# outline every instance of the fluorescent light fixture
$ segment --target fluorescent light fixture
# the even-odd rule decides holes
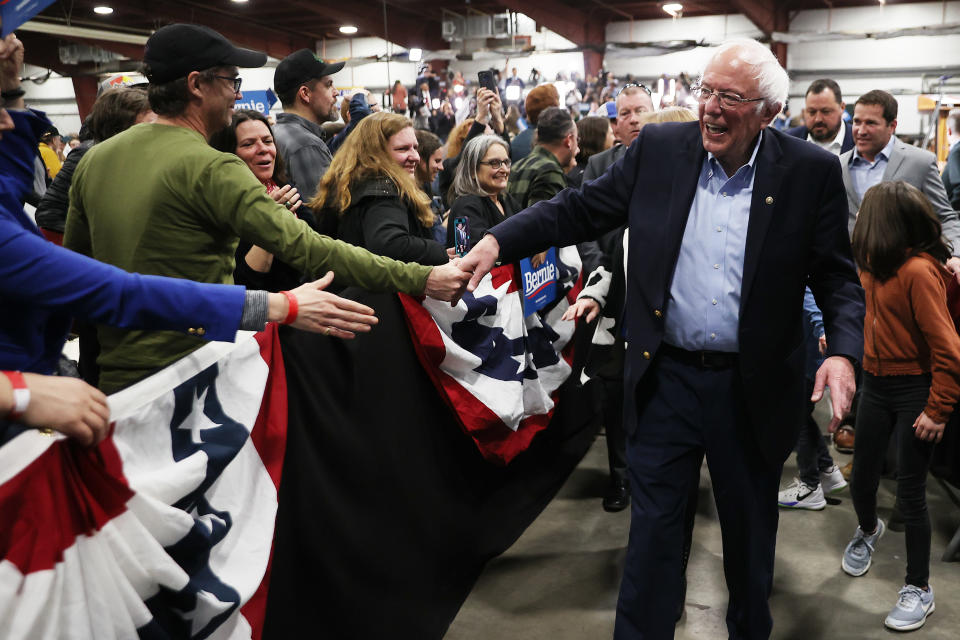
[[[249,1],[247,0],[231,0],[232,2],[237,3],[245,3]]]
[[[102,5],[100,6],[95,6],[93,9],[94,13],[101,15],[108,15],[112,14],[114,10],[108,6]]]
[[[683,9],[683,5],[679,3],[667,3],[662,6],[663,10],[674,18],[678,18],[682,13]]]
[[[352,35],[358,33],[358,27],[350,25],[345,25],[338,28],[341,33],[347,35]]]
[[[414,62],[419,62],[422,58],[423,53],[421,48],[411,48],[408,52],[408,57],[409,61]]]

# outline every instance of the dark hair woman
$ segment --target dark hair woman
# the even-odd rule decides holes
[[[579,149],[576,159],[576,165],[567,175],[570,186],[575,187],[581,186],[583,173],[590,157],[612,147],[614,142],[614,137],[610,122],[607,118],[598,116],[591,116],[580,119],[577,123],[579,135]]]
[[[426,130],[417,129],[415,131],[419,147],[420,161],[417,166],[415,174],[416,179],[421,188],[431,199],[431,208],[434,214],[434,223],[432,229],[434,239],[441,243],[446,241],[446,230],[443,225],[443,203],[433,190],[433,185],[443,165],[443,147],[442,142],[438,136]]]
[[[210,144],[216,149],[239,156],[264,186],[270,196],[315,229],[316,223],[312,212],[301,204],[300,195],[295,187],[288,184],[282,159],[278,154],[271,126],[264,115],[254,110],[238,110],[234,114],[230,125],[211,136]],[[234,277],[236,282],[252,288],[273,291],[290,290],[304,281],[303,274],[283,262],[275,262],[273,254],[260,247],[241,242],[237,250]]]
[[[341,148],[320,183],[317,194],[310,204],[317,212],[322,211],[325,231],[333,233],[340,239],[378,254],[399,260],[437,266],[448,262],[450,256],[442,244],[433,239],[434,216],[430,198],[417,184],[415,173],[420,160],[417,137],[411,121],[399,114],[382,112],[367,117],[358,124]]]

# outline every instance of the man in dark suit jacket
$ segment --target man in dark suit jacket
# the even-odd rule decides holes
[[[821,149],[767,128],[786,98],[789,80],[769,50],[755,41],[739,40],[718,47],[694,93],[700,101],[700,123],[647,125],[622,159],[596,180],[542,202],[494,227],[460,264],[474,273],[471,290],[499,257],[507,261],[553,246],[562,246],[593,238],[626,222],[630,228],[625,339],[628,344],[624,390],[630,486],[633,495],[629,544],[617,612],[615,638],[671,638],[681,587],[682,520],[688,492],[706,455],[723,535],[726,579],[730,594],[726,623],[731,638],[768,638],[773,624],[767,601],[772,588],[777,522],[777,490],[783,463],[795,442],[805,411],[804,377],[805,351],[802,307],[805,286],[809,284],[823,313],[829,344],[828,356],[818,372],[814,402],[829,385],[836,423],[848,410],[855,386],[853,363],[862,356],[864,303],[846,232],[846,204],[838,160]]]
[[[844,121],[842,117],[845,107],[839,86],[834,80],[826,78],[816,80],[809,86],[805,95],[805,103],[803,111],[804,125],[787,130],[787,134],[812,142],[837,155],[852,149],[854,145],[852,130]]]
[[[622,88],[617,95],[615,104],[617,112],[616,119],[611,124],[616,140],[616,144],[610,148],[591,157],[583,174],[583,181],[592,180],[599,176],[624,155],[627,147],[636,139],[642,127],[642,120],[643,114],[653,112],[654,108],[650,95],[645,87],[641,85],[629,84]]]

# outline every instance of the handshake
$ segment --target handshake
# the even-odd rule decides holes
[[[499,255],[499,244],[494,236],[487,234],[462,258],[454,258],[445,265],[434,267],[428,278],[424,294],[440,300],[450,301],[451,306],[456,306],[465,291],[474,291],[484,276],[493,268]]]
[[[323,278],[303,285],[285,294],[270,293],[268,320],[286,323],[298,329],[321,333],[327,336],[351,340],[358,333],[368,333],[378,321],[373,309],[360,303],[337,296],[324,290],[333,282],[334,274],[329,271]],[[463,258],[454,258],[446,264],[434,266],[428,276],[423,294],[439,300],[450,302],[455,307],[466,290],[473,291],[483,277],[495,265],[499,252],[499,246],[495,238],[488,234]]]

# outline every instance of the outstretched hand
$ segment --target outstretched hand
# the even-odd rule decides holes
[[[360,303],[337,296],[324,290],[334,280],[334,273],[330,270],[320,279],[300,286],[290,292],[296,297],[299,309],[297,317],[291,325],[296,328],[335,337],[346,339],[354,339],[356,333],[368,333],[378,320],[373,309]]]
[[[600,305],[595,299],[585,296],[578,300],[566,310],[560,320],[567,321],[578,320],[586,313],[586,322],[592,322],[596,317],[600,311]]]
[[[462,270],[472,274],[465,289],[471,292],[475,290],[484,276],[493,268],[499,256],[499,243],[492,234],[487,234],[474,246],[468,254],[461,259],[459,265]],[[458,302],[464,291],[460,291],[458,295],[451,301],[454,307]]]
[[[856,388],[855,376],[853,366],[849,360],[842,356],[831,356],[826,359],[817,371],[812,395],[810,401],[816,403],[823,397],[825,386],[830,388],[833,416],[827,430],[832,433],[851,409],[852,402]]]

